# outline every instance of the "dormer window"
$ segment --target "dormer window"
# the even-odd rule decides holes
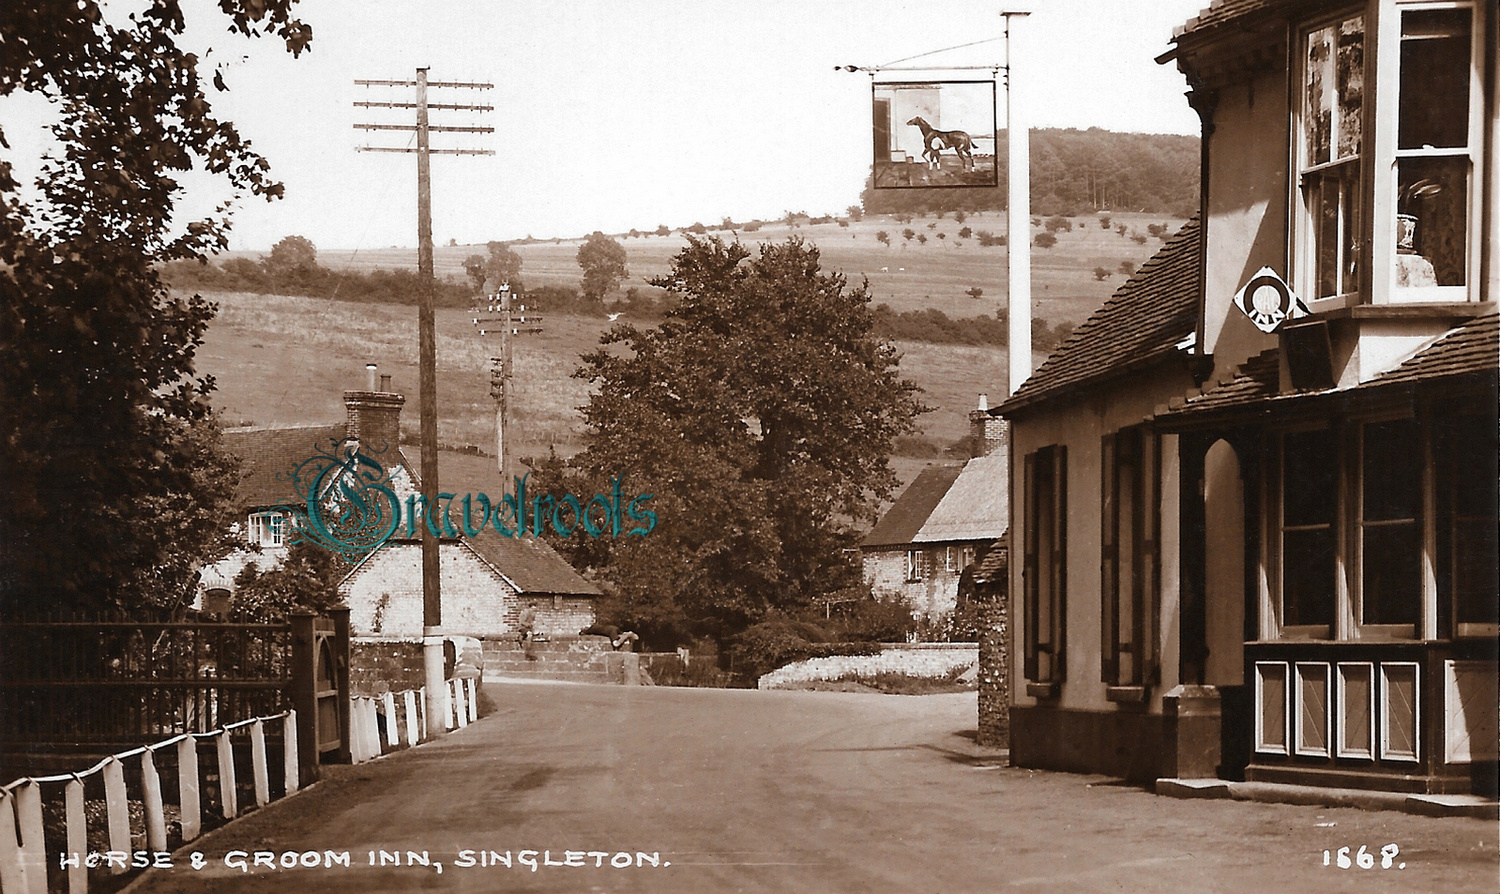
[[[1341,299],[1342,304],[1430,301],[1457,302],[1477,300],[1479,248],[1477,241],[1483,161],[1483,92],[1480,11],[1472,1],[1408,2],[1385,0],[1373,20],[1363,8],[1309,23],[1298,33],[1294,140],[1293,263],[1297,292],[1309,300]]]
[[[284,545],[285,519],[281,513],[275,512],[251,513],[248,520],[249,541],[262,547],[278,547]]]

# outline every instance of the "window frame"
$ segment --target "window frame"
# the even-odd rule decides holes
[[[1101,681],[1115,687],[1141,687],[1160,683],[1159,624],[1161,585],[1161,437],[1146,426],[1132,426],[1104,436],[1101,440]],[[1121,625],[1122,597],[1129,596],[1129,633],[1128,642]],[[1122,537],[1128,537],[1129,561],[1122,554]],[[1122,570],[1129,568],[1128,592],[1122,584]],[[1121,655],[1129,655],[1128,672],[1122,673]]]
[[[248,517],[247,527],[250,541],[262,547],[280,547],[286,545],[287,521],[285,514],[273,511],[251,512]]]
[[[905,579],[907,583],[917,583],[923,581],[923,572],[922,549],[907,549],[906,554],[906,572]]]
[[[1429,563],[1424,515],[1426,483],[1419,482],[1414,516],[1408,519],[1371,520],[1366,518],[1366,434],[1368,426],[1394,422],[1409,422],[1413,428],[1414,446],[1424,457],[1428,428],[1416,417],[1389,414],[1352,420],[1349,424],[1353,448],[1348,465],[1348,473],[1352,479],[1349,525],[1351,550],[1349,591],[1356,639],[1411,640],[1421,638],[1423,605],[1427,602],[1425,566]],[[1409,525],[1417,547],[1418,574],[1417,613],[1413,624],[1365,623],[1366,567],[1366,534],[1370,529],[1393,527],[1398,524]]]
[[[1023,676],[1036,687],[1028,687],[1028,694],[1039,697],[1056,696],[1055,688],[1066,679],[1067,477],[1067,447],[1062,445],[1049,445],[1027,454],[1023,461],[1023,485],[1025,502],[1023,583],[1024,613],[1024,643]],[[1040,628],[1044,601],[1047,620],[1045,637]],[[1045,499],[1038,496],[1045,484]]]
[[[1267,564],[1270,589],[1270,611],[1263,614],[1262,638],[1280,640],[1332,640],[1340,638],[1340,606],[1347,603],[1347,572],[1343,544],[1346,497],[1344,474],[1346,449],[1339,424],[1311,425],[1277,430],[1271,433],[1272,486],[1265,489],[1269,502],[1267,515],[1269,555]],[[1332,450],[1334,467],[1333,506],[1327,526],[1334,548],[1333,565],[1331,577],[1333,608],[1328,624],[1286,624],[1286,557],[1285,536],[1288,527],[1285,520],[1286,456],[1286,435],[1326,430]],[[1322,528],[1324,523],[1293,525],[1294,533]]]

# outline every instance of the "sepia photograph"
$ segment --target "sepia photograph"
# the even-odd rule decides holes
[[[8,0],[0,25],[0,894],[263,892],[702,892],[1289,891],[1492,892],[1500,879],[1500,11],[1498,0],[576,0],[320,0]]]

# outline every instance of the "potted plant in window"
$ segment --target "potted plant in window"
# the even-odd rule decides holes
[[[1430,178],[1422,178],[1406,185],[1399,190],[1398,195],[1396,222],[1396,231],[1397,253],[1402,254],[1416,254],[1415,246],[1419,217],[1417,213],[1419,203],[1424,199],[1437,195],[1442,191],[1442,184]]]

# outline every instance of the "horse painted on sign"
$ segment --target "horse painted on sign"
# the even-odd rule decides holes
[[[917,116],[909,120],[906,124],[919,127],[923,135],[925,147],[923,155],[931,169],[938,169],[940,165],[940,153],[942,149],[952,149],[959,158],[962,170],[974,170],[973,153],[973,140],[967,132],[959,130],[943,131],[933,128],[924,118]]]

